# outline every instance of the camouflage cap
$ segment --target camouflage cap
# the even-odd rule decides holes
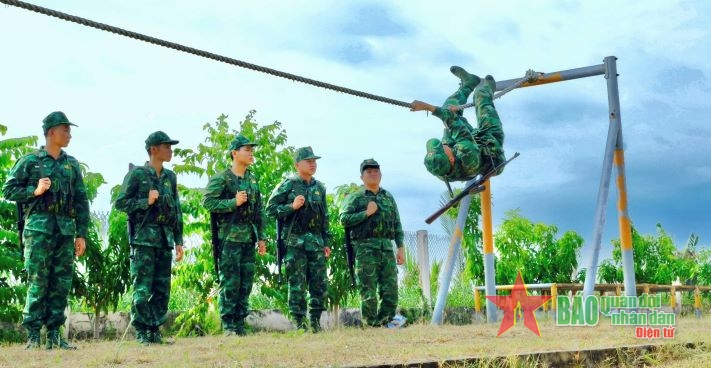
[[[242,147],[245,146],[257,146],[258,144],[250,141],[248,138],[241,134],[237,134],[234,139],[230,144],[229,147],[229,151],[238,150]]]
[[[378,162],[371,158],[369,159],[365,159],[360,165],[360,170],[361,174],[366,168],[379,168],[380,166]]]
[[[173,140],[165,133],[161,131],[157,131],[150,134],[145,141],[145,148],[148,149],[152,146],[154,146],[166,143],[172,145],[178,144],[180,142],[177,140]]]
[[[46,134],[49,129],[55,126],[65,124],[74,126],[78,126],[70,122],[67,117],[62,111],[56,111],[51,113],[43,119],[43,129]]]
[[[427,152],[424,161],[426,169],[432,174],[436,176],[444,176],[450,172],[452,167],[448,157],[445,152],[441,141],[437,139],[431,139],[426,142]]]
[[[319,156],[315,156],[312,147],[308,146],[304,147],[302,147],[297,149],[295,152],[294,157],[294,161],[297,163],[303,160],[310,159],[318,159],[322,158]]]

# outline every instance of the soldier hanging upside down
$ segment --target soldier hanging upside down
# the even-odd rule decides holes
[[[450,96],[446,99],[442,107],[437,107],[418,100],[413,101],[411,105],[411,111],[429,111],[442,120],[445,126],[444,134],[442,140],[434,139],[428,140],[426,144],[427,152],[424,161],[425,166],[429,172],[445,182],[454,181],[467,181],[490,170],[506,160],[503,149],[504,134],[501,121],[493,104],[493,93],[497,84],[492,77],[487,75],[482,84],[479,77],[469,73],[459,66],[451,66],[450,71],[461,80],[459,88]],[[473,91],[477,118],[478,128],[473,128],[464,117],[458,106],[465,104],[469,96]],[[496,174],[500,174],[503,170],[502,166]]]

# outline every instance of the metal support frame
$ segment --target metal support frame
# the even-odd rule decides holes
[[[628,211],[620,106],[617,80],[616,57],[607,56],[603,64],[543,74],[537,81],[531,83],[527,82],[517,88],[522,88],[600,75],[604,74],[607,81],[609,116],[608,134],[602,168],[593,227],[593,251],[587,271],[584,289],[584,296],[593,295],[603,230],[605,222],[607,204],[613,163],[616,169],[617,177],[619,225],[622,253],[622,257],[625,291],[627,296],[636,296],[636,292],[631,235],[631,223]],[[432,318],[432,325],[442,324],[442,316],[452,276],[454,262],[460,251],[462,235],[471,199],[468,195],[461,201],[455,229],[446,261],[442,270],[437,299]],[[490,182],[487,181],[485,191],[481,193],[482,207],[482,228],[484,247],[485,286],[487,295],[496,295],[491,210],[491,199]],[[495,305],[487,299],[487,322],[494,322],[498,319]],[[511,79],[497,82],[496,92],[516,84],[520,79]]]

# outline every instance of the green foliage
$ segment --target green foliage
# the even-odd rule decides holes
[[[656,235],[643,235],[633,226],[631,230],[635,270],[635,283],[670,284],[678,278],[684,283],[709,285],[711,281],[711,253],[707,250],[697,250],[698,237],[692,233],[684,249],[679,252],[671,237],[663,228],[661,224],[656,224]],[[612,259],[607,259],[602,262],[599,269],[599,281],[609,283],[616,283],[623,282],[622,258],[621,243],[617,238],[613,243]]]
[[[259,145],[255,151],[255,163],[248,168],[258,178],[264,204],[272,190],[293,168],[293,147],[286,145],[287,137],[279,122],[260,126],[254,120],[255,111],[250,111],[240,124],[238,130],[231,129],[225,115],[219,116],[216,122],[204,124],[203,129],[207,135],[204,142],[193,149],[176,148],[174,153],[183,162],[172,167],[178,175],[192,174],[210,177],[231,167],[232,163],[228,150],[229,144],[237,133],[241,133]],[[179,188],[185,224],[184,237],[193,237],[201,240],[200,245],[187,250],[185,261],[175,267],[173,283],[178,288],[185,288],[193,292],[198,301],[192,307],[177,318],[176,323],[179,335],[204,334],[214,332],[219,326],[207,312],[216,308],[217,294],[217,279],[214,273],[214,264],[211,247],[209,214],[202,204],[202,188],[187,188],[181,185]],[[255,275],[259,293],[273,299],[282,310],[286,310],[286,285],[277,283],[277,277],[272,272],[275,268],[276,260],[275,223],[269,220],[265,227],[265,234],[267,238],[267,255],[257,257]]]
[[[423,311],[430,311],[433,303],[425,297],[420,282],[420,271],[415,256],[406,249],[405,253],[404,276],[398,290],[398,303],[400,307],[407,308],[416,308]],[[436,287],[436,278],[434,287]]]
[[[494,236],[497,251],[496,280],[496,285],[509,285],[514,283],[518,271],[520,270],[526,283],[570,283],[577,268],[577,258],[584,239],[575,232],[569,231],[563,234],[560,238],[556,239],[558,231],[557,226],[538,223],[534,223],[520,215],[518,210],[507,212],[503,222]]]
[[[337,186],[335,195],[327,194],[327,200],[329,219],[329,226],[332,237],[329,245],[331,248],[331,254],[328,260],[329,273],[328,302],[329,306],[336,309],[346,304],[347,300],[354,297],[358,292],[351,287],[351,281],[348,267],[345,243],[345,237],[344,230],[339,220],[341,208],[346,197],[351,193],[358,190],[359,186],[353,183]]]
[[[94,338],[98,338],[100,318],[102,314],[106,314],[117,310],[124,294],[130,286],[130,249],[128,241],[127,220],[126,214],[112,207],[108,219],[108,241],[103,243],[97,233],[98,224],[95,218],[92,223],[87,241],[87,247],[84,257],[80,259],[83,264],[81,276],[82,283],[80,284],[83,303],[94,313]],[[85,181],[88,189],[96,193],[97,186],[104,183],[103,178],[98,174],[87,173]],[[112,190],[112,202],[116,198],[120,186],[115,186]]]
[[[25,278],[22,271],[23,267],[17,227],[17,213],[15,203],[5,200],[0,192],[0,321],[16,323],[20,321],[26,292]],[[13,138],[0,140],[0,185],[4,184],[7,179],[7,175],[17,160],[24,155],[33,150],[37,143],[37,136]],[[0,134],[5,135],[8,127],[0,124]],[[9,334],[0,336],[0,341],[13,338]]]

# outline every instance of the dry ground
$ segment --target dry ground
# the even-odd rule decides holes
[[[559,327],[551,320],[541,321],[540,326],[543,337],[539,338],[520,323],[497,339],[498,324],[451,326],[412,325],[398,330],[378,329],[340,329],[317,334],[295,332],[279,333],[260,333],[243,338],[215,336],[192,338],[177,338],[173,345],[142,347],[131,340],[121,343],[114,341],[79,341],[77,351],[26,351],[21,344],[0,347],[0,367],[248,367],[350,366],[376,364],[400,364],[408,362],[439,361],[447,359],[473,357],[511,356],[519,354],[557,350],[573,351],[654,343],[659,344],[690,342],[703,342],[711,346],[711,319],[677,319],[676,337],[672,340],[642,340],[635,338],[632,327],[610,326],[609,321],[603,320],[596,327]],[[666,357],[662,354],[644,362],[661,366],[696,367],[711,365],[711,356],[708,352],[690,351],[671,347]]]

